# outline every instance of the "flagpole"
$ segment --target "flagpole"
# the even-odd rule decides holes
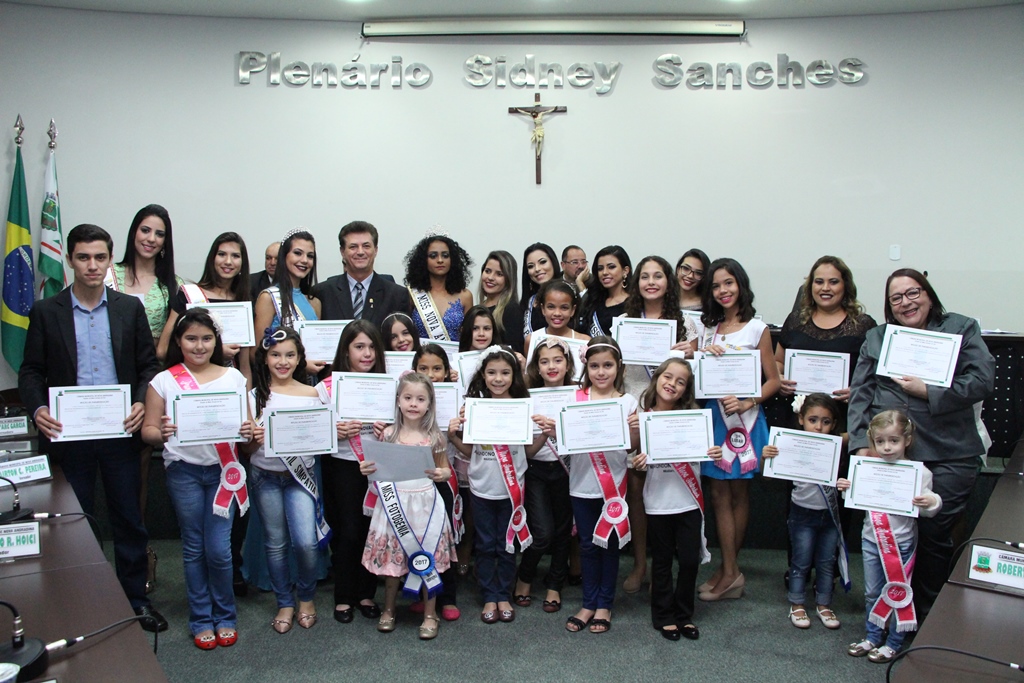
[[[28,316],[34,300],[34,269],[28,205],[21,148],[25,127],[20,113],[14,127],[16,132],[15,141],[16,146],[15,167],[8,210],[5,240],[2,303],[0,310],[0,346],[6,360],[16,372],[21,368],[28,325]]]
[[[56,139],[58,135],[58,131],[55,125],[55,121],[51,118],[48,131],[48,135],[50,139],[48,146],[51,151],[55,151],[57,144]]]
[[[50,140],[48,144],[49,150],[46,169],[44,195],[41,220],[39,261],[38,268],[43,277],[40,285],[39,299],[55,295],[67,285],[66,272],[64,268],[63,240],[60,213],[55,154],[58,132],[55,122],[52,118],[47,133]]]
[[[23,139],[22,135],[25,129],[21,115],[19,112],[14,128],[17,132],[14,140],[17,147],[20,148],[23,142]]]

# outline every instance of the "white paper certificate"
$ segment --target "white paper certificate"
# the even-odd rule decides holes
[[[248,418],[247,405],[243,389],[234,391],[187,391],[179,393],[172,401],[171,419],[177,430],[172,439],[181,445],[197,445],[227,442],[238,442],[246,440],[238,433],[243,423]]]
[[[295,327],[301,338],[307,360],[332,363],[336,355],[339,340],[344,329],[351,320],[304,320],[295,322]]]
[[[387,374],[397,377],[403,372],[409,370],[413,370],[412,363],[415,356],[415,352],[399,352],[385,351],[385,370]]]
[[[334,372],[332,376],[332,392],[337,421],[357,420],[363,422],[371,422],[381,421],[387,423],[393,423],[395,419],[397,384],[397,379],[391,375],[374,373],[346,373]]]
[[[441,347],[445,352],[448,357],[450,367],[456,367],[459,353],[459,343],[454,341],[441,341],[430,339],[420,338],[420,342],[421,346],[427,344],[435,344]]]
[[[416,446],[366,440],[363,444],[365,459],[374,463],[377,471],[367,477],[372,481],[407,481],[427,478],[426,471],[436,468],[431,447],[427,445]]]
[[[323,454],[336,453],[338,448],[336,422],[331,406],[323,405],[306,408],[273,409],[267,412],[265,423],[265,452],[268,457],[306,456]]]
[[[556,424],[556,439],[559,454],[587,453],[592,451],[623,450],[630,450],[630,439],[627,421],[627,404],[622,398],[572,403],[561,408]]]
[[[558,337],[567,344],[574,361],[575,372],[572,379],[578,381],[582,375],[585,368],[584,364],[580,359],[580,349],[586,347],[588,342],[581,339],[574,339],[567,337]],[[540,331],[532,333],[530,340],[530,344],[527,354],[527,363],[531,360],[536,348],[541,341],[552,335]]]
[[[567,405],[575,403],[575,395],[577,388],[573,386],[561,386],[563,387],[539,388],[530,390],[530,396],[533,401],[533,414],[543,416],[553,420],[557,420],[562,408]]]
[[[454,366],[459,374],[459,381],[464,391],[467,389],[478,368],[482,351],[469,351],[457,354],[456,365]]]
[[[695,359],[698,367],[695,391],[697,398],[722,398],[727,396],[746,397],[761,397],[761,364],[760,351],[749,351],[729,352],[719,356],[704,352],[696,352]]]
[[[836,391],[847,387],[849,382],[850,355],[846,353],[837,353],[786,349],[784,358],[785,376],[788,380],[796,381],[796,394],[824,393],[830,396]]]
[[[677,325],[675,320],[617,317],[612,322],[612,336],[618,343],[622,351],[622,359],[625,364],[657,366],[668,357],[672,346],[676,343]]]
[[[919,462],[904,460],[888,462],[880,458],[857,456],[852,456],[849,477],[852,486],[847,493],[845,506],[850,508],[878,511],[914,517],[918,517],[918,508],[912,504],[912,499],[921,494],[924,465]]]
[[[458,416],[462,403],[463,392],[460,383],[434,383],[433,387],[435,396],[436,416],[437,423],[442,432],[446,432],[452,419]]]
[[[132,401],[130,385],[102,385],[98,386],[84,386],[50,387],[49,392],[49,409],[51,417],[62,424],[62,430],[54,441],[73,441],[90,439],[121,438],[131,436],[124,430],[124,421],[130,413]]]
[[[202,308],[207,309],[214,319],[222,328],[221,336],[223,344],[235,344],[245,347],[252,347],[256,344],[252,303],[248,301],[242,302],[188,303],[185,309]]]
[[[533,442],[533,423],[531,419],[531,399],[490,399],[468,398],[465,404],[466,408],[462,439],[465,443],[480,444],[490,444],[527,445]]]
[[[778,456],[771,458],[764,458],[762,469],[765,477],[830,486],[835,486],[838,472],[842,442],[841,437],[817,433],[772,427],[769,434],[769,444],[776,446],[779,450]]]
[[[693,462],[710,460],[706,452],[714,445],[714,439],[711,410],[679,410],[641,413],[639,418],[641,445],[641,451],[647,455],[649,463],[662,463]]]
[[[888,324],[886,329],[876,370],[876,374],[894,377],[909,376],[919,378],[926,384],[947,387],[951,386],[962,341],[961,335],[943,333],[904,327]]]

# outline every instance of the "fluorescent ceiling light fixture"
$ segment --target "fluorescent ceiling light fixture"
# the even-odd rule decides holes
[[[740,36],[745,32],[745,21],[714,20],[652,19],[577,19],[444,19],[368,21],[363,23],[362,35],[368,37],[434,36],[459,35],[657,35]]]

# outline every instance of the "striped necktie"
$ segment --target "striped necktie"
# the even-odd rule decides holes
[[[363,311],[364,305],[363,291],[364,287],[360,281],[355,284],[355,297],[353,303],[353,315],[354,319],[360,319]]]

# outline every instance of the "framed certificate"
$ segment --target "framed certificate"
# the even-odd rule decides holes
[[[403,372],[407,370],[413,370],[412,363],[415,356],[415,352],[403,352],[385,351],[385,358],[386,374],[397,377]]]
[[[459,415],[459,411],[462,405],[463,393],[461,385],[457,383],[434,383],[433,387],[435,396],[436,416],[437,423],[442,432],[446,432],[451,420]]]
[[[573,403],[562,407],[556,420],[556,443],[560,455],[612,450],[630,450],[631,443],[627,421],[627,403],[621,398]]]
[[[355,420],[372,423],[378,421],[393,423],[395,419],[397,386],[399,381],[393,376],[387,374],[369,373],[348,373],[334,372],[332,376],[332,393],[337,421]]]
[[[760,351],[730,351],[720,356],[705,352],[694,353],[697,367],[695,387],[696,398],[722,398],[728,396],[745,397],[760,397],[762,379]]]
[[[573,380],[578,381],[583,374],[585,368],[584,364],[580,359],[580,349],[586,347],[588,342],[580,339],[574,339],[566,337],[558,337],[568,345],[574,361],[575,371],[573,375]],[[539,342],[551,335],[541,331],[535,331],[530,338],[530,345],[527,352],[527,364],[531,360]]]
[[[197,445],[246,441],[239,433],[242,423],[248,419],[248,409],[244,392],[240,390],[234,391],[189,391],[181,392],[173,398],[171,408],[171,421],[178,428],[172,439],[181,445]]]
[[[641,413],[639,416],[641,451],[647,455],[649,464],[709,461],[707,452],[714,444],[714,437],[711,410],[678,410]]]
[[[367,477],[372,481],[408,481],[428,478],[426,471],[436,468],[430,445],[419,446],[366,440],[363,445],[366,460],[373,462],[377,471]]]
[[[237,344],[244,347],[252,347],[256,344],[252,303],[248,301],[241,302],[228,302],[187,304],[186,309],[200,308],[207,309],[211,315],[221,328],[222,344]]]
[[[613,321],[611,335],[618,343],[622,351],[622,359],[625,364],[657,366],[668,357],[672,346],[676,343],[677,325],[675,320],[617,317]]]
[[[764,458],[762,469],[765,477],[830,486],[835,486],[838,472],[842,442],[842,437],[803,431],[770,427],[768,443],[779,448],[779,455],[773,458]]]
[[[441,341],[423,338],[420,338],[420,342],[421,346],[427,344],[435,344],[444,349],[449,360],[449,365],[452,367],[457,367],[457,363],[459,352],[459,343],[451,341]]]
[[[918,508],[912,504],[913,498],[921,494],[924,465],[920,462],[905,460],[889,462],[880,458],[860,456],[851,456],[849,477],[852,487],[847,491],[845,506],[853,509],[872,510],[918,518]]]
[[[49,392],[49,409],[51,417],[63,426],[55,441],[71,441],[114,438],[125,438],[131,436],[124,428],[124,422],[130,413],[132,401],[130,385],[100,385],[96,386],[86,386],[50,387]]]
[[[850,354],[786,349],[784,358],[785,376],[788,380],[796,381],[796,394],[824,393],[831,396],[835,391],[848,387],[849,382]]]
[[[926,384],[936,386],[951,387],[962,340],[962,335],[942,333],[888,324],[883,339],[876,374],[892,377],[902,377],[907,376],[919,378]]]
[[[351,320],[302,320],[295,322],[295,328],[301,338],[307,360],[332,363],[336,355],[340,337],[344,329]]]
[[[274,457],[305,456],[336,453],[338,448],[336,422],[331,406],[323,405],[305,408],[272,409],[267,413],[265,423],[265,451],[267,456]]]
[[[470,351],[457,353],[455,368],[459,374],[459,381],[464,391],[467,389],[478,368],[482,351]]]
[[[533,423],[531,419],[532,402],[528,399],[490,399],[468,398],[465,404],[466,409],[462,440],[466,443],[477,444],[494,444],[527,445],[533,442]]]

